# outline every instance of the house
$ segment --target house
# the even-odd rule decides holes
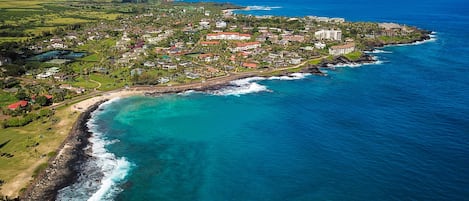
[[[210,28],[210,22],[207,20],[203,20],[199,22],[199,24],[202,28],[206,29]]]
[[[320,31],[316,31],[315,34],[316,39],[321,40],[336,40],[340,41],[342,38],[342,31],[340,30],[318,30]]]
[[[168,70],[173,70],[177,69],[177,65],[175,64],[166,64],[162,66],[163,69]]]
[[[19,101],[15,103],[9,105],[8,108],[8,109],[12,110],[16,110],[20,108],[24,108],[24,107],[28,106],[29,102],[28,104],[28,101],[22,100],[20,101]]]
[[[350,53],[354,51],[355,49],[355,43],[346,43],[348,44],[333,46],[330,48],[329,49],[329,54],[336,56]]]
[[[285,40],[287,40],[291,42],[303,42],[305,41],[305,37],[301,35],[282,35],[282,38]]]
[[[53,78],[58,81],[64,81],[68,80],[72,78],[72,76],[67,75],[64,73],[58,73],[54,75],[53,74]]]
[[[67,48],[67,45],[66,45],[62,43],[52,43],[51,46],[52,48],[57,49],[62,49]]]
[[[250,68],[252,69],[257,68],[257,64],[256,63],[244,62],[242,64],[243,67]]]
[[[326,46],[327,45],[321,42],[316,42],[315,44],[314,42],[314,47],[317,49],[324,49]]]
[[[252,49],[255,49],[261,47],[261,43],[258,41],[254,41],[256,42],[237,43],[236,42],[236,47],[232,48],[231,49],[232,52],[244,51]]]
[[[52,76],[52,74],[48,72],[44,72],[46,73],[41,73],[36,75],[36,79],[44,79],[48,78]]]
[[[74,91],[78,94],[84,93],[85,91],[85,89],[80,87],[78,88],[76,88],[69,84],[63,84],[58,87],[61,89],[65,89],[69,90]]]
[[[146,61],[146,63],[145,61],[143,65],[146,67],[155,67],[156,66],[154,62],[150,61]]]
[[[217,33],[207,34],[206,39],[209,40],[249,40],[251,39],[251,35],[249,34],[243,34],[236,32],[221,32]]]
[[[219,56],[218,55],[214,55],[209,53],[207,54],[201,54],[197,57],[200,57],[198,58],[205,61],[206,62],[218,61],[219,60]]]
[[[41,95],[44,96],[47,100],[52,102],[53,96],[51,95]],[[37,97],[36,96],[32,96],[31,99],[34,103],[35,102]]]
[[[217,69],[212,67],[206,67],[206,71],[212,74],[215,74],[221,72]]]
[[[216,24],[216,28],[226,28],[227,27],[227,23],[223,21],[217,21]]]

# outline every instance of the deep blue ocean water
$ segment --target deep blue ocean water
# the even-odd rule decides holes
[[[265,11],[251,11],[255,14],[299,16],[308,15],[344,17],[353,21],[389,21],[409,24],[437,32],[436,40],[417,45],[387,47],[375,54],[382,63],[351,68],[337,68],[326,77],[312,76],[295,80],[246,80],[242,88],[222,90],[212,94],[194,93],[156,97],[133,97],[113,101],[105,105],[95,115],[90,125],[96,136],[94,140],[99,158],[95,165],[102,168],[105,178],[94,185],[92,181],[75,187],[75,193],[93,184],[98,191],[85,191],[80,195],[72,195],[75,199],[108,200],[159,200],[166,201],[199,200],[203,201],[314,200],[340,201],[345,200],[410,200],[434,201],[449,200],[469,200],[469,43],[469,3],[462,1],[384,1],[356,0],[338,1],[258,0],[254,2],[231,1],[240,5],[280,7]],[[239,95],[222,95],[254,89],[258,92]]]

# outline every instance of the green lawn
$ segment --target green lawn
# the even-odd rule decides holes
[[[47,21],[47,23],[54,24],[71,24],[82,23],[89,22],[91,21],[77,18],[70,18],[64,17],[62,18],[58,18],[52,19]]]
[[[9,0],[0,0],[0,8],[16,8],[14,9],[23,8],[41,8],[43,7],[39,4],[44,3],[48,1],[36,0],[13,0],[15,1]]]
[[[19,42],[27,40],[30,37],[0,37],[0,43],[7,42]]]
[[[75,87],[82,87],[88,89],[93,89],[99,86],[97,85],[99,84],[90,81],[86,79],[81,76],[79,77],[77,77],[75,82],[68,82],[66,83],[70,84]]]
[[[320,58],[318,59],[314,59],[310,61],[309,60],[309,64],[316,65],[320,63],[321,63],[322,59]]]
[[[94,54],[87,56],[80,59],[78,60],[82,61],[93,62],[98,62],[99,60],[98,56],[97,54]]]
[[[12,93],[2,92],[0,90],[0,108],[6,107],[7,106],[17,101],[16,97]]]
[[[0,133],[0,153],[4,153],[13,157],[0,156],[0,179],[6,181],[1,190],[10,190],[18,192],[28,184],[31,176],[33,175],[37,168],[44,165],[49,157],[54,153],[66,137],[78,115],[79,114],[70,112],[69,108],[65,108],[57,111],[55,117],[42,118],[23,127],[2,129]],[[13,182],[20,182],[20,186],[9,186]],[[0,195],[3,194],[0,190]]]
[[[90,79],[94,80],[101,83],[101,88],[100,86],[99,90],[104,91],[108,91],[124,87],[127,84],[129,84],[125,81],[121,81],[115,78],[111,77],[109,77],[113,75],[96,74],[92,74],[91,76],[90,74]]]
[[[360,51],[356,51],[352,52],[348,54],[344,55],[345,57],[352,61],[359,59],[362,55],[362,52]]]

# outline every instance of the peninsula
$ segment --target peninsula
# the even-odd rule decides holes
[[[86,159],[83,149],[87,143],[88,134],[84,125],[90,113],[102,102],[113,98],[134,95],[176,93],[188,90],[211,90],[229,85],[230,81],[248,77],[287,75],[300,72],[324,75],[321,69],[340,64],[356,64],[377,62],[375,58],[365,52],[387,45],[407,44],[430,39],[430,32],[416,27],[394,23],[350,22],[345,19],[312,16],[300,17],[255,16],[237,14],[235,10],[244,8],[229,4],[168,2],[136,3],[124,3],[112,1],[66,1],[58,3],[50,0],[26,1],[8,1],[0,3],[0,106],[2,110],[0,117],[0,199],[14,199],[18,197],[31,200],[38,198],[54,198],[57,191],[76,177],[76,164]]]

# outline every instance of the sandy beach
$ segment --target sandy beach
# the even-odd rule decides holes
[[[116,98],[120,98],[138,95],[144,95],[145,91],[131,90],[122,89],[122,90],[115,91],[106,93],[80,102],[72,105],[70,108],[73,111],[84,112],[89,108],[99,102],[104,102],[102,101],[110,100]]]

